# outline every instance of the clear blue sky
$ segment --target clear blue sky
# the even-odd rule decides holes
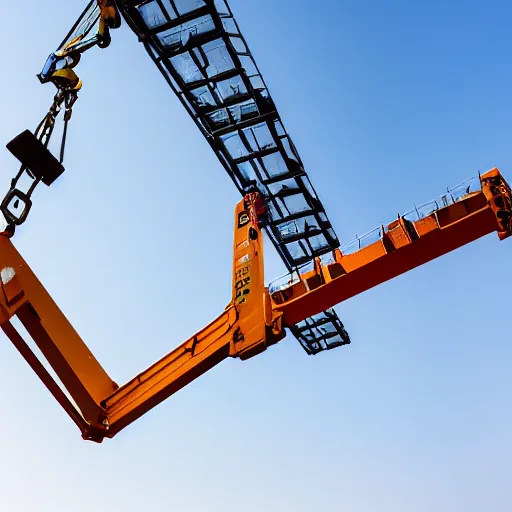
[[[82,441],[78,431],[4,336],[0,344],[0,509],[12,512],[158,511],[201,512],[376,512],[509,512],[512,501],[511,333],[509,324],[512,244],[490,236],[336,307],[353,339],[352,345],[312,358],[291,337],[250,362],[226,361],[102,446]],[[512,6],[504,0],[389,1],[230,1],[286,123],[341,239],[346,241],[420,202],[435,198],[449,186],[496,165],[512,181],[512,74],[510,63]],[[85,84],[70,127],[66,173],[53,187],[37,190],[31,218],[16,235],[17,246],[112,377],[123,383],[213,319],[230,299],[232,211],[239,194],[131,31],[124,25],[107,51],[93,50],[81,61],[80,72]],[[35,76],[81,10],[85,1],[27,0],[21,5],[5,1],[0,20],[1,47],[0,140],[3,144],[25,128],[34,127],[52,100],[52,85],[40,86]],[[18,165],[6,150],[0,152],[0,186],[5,190]],[[274,252],[267,251],[267,279],[277,277],[283,270]]]

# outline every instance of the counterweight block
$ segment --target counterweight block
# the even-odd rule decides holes
[[[65,168],[39,140],[29,130],[25,130],[8,143],[6,147],[22,164],[23,166],[27,167],[36,178],[41,180],[45,185],[49,186],[64,172]]]

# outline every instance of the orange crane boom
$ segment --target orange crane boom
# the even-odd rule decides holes
[[[94,357],[14,246],[7,232],[0,234],[0,326],[50,391],[81,430],[84,439],[100,442],[105,438],[110,438],[162,401],[228,357],[247,359],[262,352],[285,337],[285,329],[319,312],[368,289],[494,231],[502,240],[512,235],[512,196],[510,187],[496,168],[480,177],[481,188],[413,222],[403,217],[382,228],[379,240],[351,254],[335,249],[330,263],[322,264],[320,259],[315,259],[313,271],[300,272],[283,287],[274,290],[265,287],[261,217],[262,213],[258,193],[249,194],[237,204],[235,211],[232,300],[217,319],[162,359],[121,387],[112,380]],[[64,391],[46,369],[10,322],[14,316],[18,317],[60,380]]]
[[[291,325],[389,280],[492,232],[497,230],[500,240],[510,236],[510,188],[496,168],[481,176],[481,190],[466,195],[456,202],[413,222],[401,217],[381,229],[379,240],[347,256],[337,249],[333,254],[332,262],[324,266],[318,257],[313,269],[300,275],[297,282],[273,293],[274,310],[282,313],[284,325]]]

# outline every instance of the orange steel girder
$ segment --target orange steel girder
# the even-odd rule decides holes
[[[407,223],[402,217],[388,225],[381,240],[351,255],[344,255],[338,250],[334,252],[334,262],[327,265],[316,262],[314,270],[301,275],[299,281],[270,295],[264,284],[263,251],[262,235],[258,222],[260,204],[252,193],[236,205],[235,216],[232,300],[221,315],[213,322],[152,366],[121,387],[110,379],[13,245],[7,232],[0,235],[0,326],[50,391],[81,430],[83,438],[99,442],[114,435],[168,397],[229,356],[247,359],[262,352],[285,336],[284,327],[292,325],[310,316],[493,231],[497,231],[501,240],[511,235],[511,190],[496,168],[481,177],[482,191],[470,194],[459,201],[413,223]],[[57,375],[70,397],[62,390],[12,325],[9,319],[18,317]]]
[[[238,204],[235,210],[235,227],[232,301],[217,319],[166,356],[120,388],[110,379],[13,245],[7,232],[0,234],[0,326],[50,391],[81,430],[84,439],[100,442],[106,437],[111,437],[159,403],[229,356],[246,359],[261,352],[284,337],[284,331],[280,325],[280,315],[273,315],[269,296],[264,287],[263,243],[261,230],[257,223],[258,216],[253,202],[249,196]],[[70,400],[9,321],[13,316],[17,316],[27,330],[70,395]]]
[[[284,326],[292,325],[395,277],[495,231],[501,240],[511,235],[512,223],[511,216],[512,208],[510,187],[495,167],[480,177],[482,190],[467,195],[460,200],[434,212],[430,215],[415,222],[409,223],[400,217],[383,229],[382,239],[352,254],[345,255],[339,250],[334,251],[332,264],[324,265],[317,261],[314,269],[301,275],[298,282],[272,294],[275,312],[282,313]]]

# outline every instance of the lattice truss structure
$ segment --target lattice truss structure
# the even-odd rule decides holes
[[[289,271],[310,262],[315,258],[330,252],[339,246],[339,242],[325,211],[307,175],[300,157],[280,117],[268,89],[228,4],[223,0],[117,0],[125,19],[144,45],[148,53],[201,131],[240,192],[257,189],[266,199],[270,215],[267,232]],[[308,319],[305,324],[291,329],[308,353],[312,354],[350,342],[348,335],[333,309],[317,318]]]

